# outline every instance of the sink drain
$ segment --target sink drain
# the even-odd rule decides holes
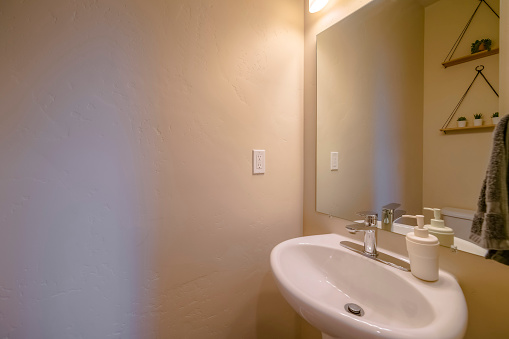
[[[363,316],[364,314],[364,312],[362,308],[356,304],[352,303],[349,303],[344,306],[345,310],[355,315],[359,316]]]

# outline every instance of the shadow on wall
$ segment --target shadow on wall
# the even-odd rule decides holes
[[[300,337],[299,328],[301,319],[284,299],[278,290],[272,274],[269,272],[264,276],[260,287],[255,283],[249,284],[252,286],[244,286],[248,289],[258,289],[257,299],[243,304],[244,308],[237,311],[232,323],[228,325],[230,334],[225,337],[228,339],[249,338],[280,339],[294,339]],[[252,323],[246,322],[246,319],[251,319]],[[253,333],[253,328],[256,328],[256,333]],[[253,307],[244,307],[248,305]],[[255,294],[249,293],[254,296]]]
[[[73,8],[76,4],[54,1],[42,3],[10,1],[2,4],[0,15],[0,39],[5,51],[1,56],[2,89],[3,95],[0,117],[0,222],[2,229],[0,240],[0,338],[35,338],[108,337],[114,334],[126,338],[137,332],[138,323],[132,320],[141,315],[140,304],[147,290],[142,288],[143,266],[147,236],[140,178],[140,129],[136,118],[143,94],[135,88],[136,55],[127,58],[129,48],[128,33],[119,33],[115,15],[104,7]],[[74,10],[74,19],[66,16]],[[99,17],[96,10],[103,11]]]

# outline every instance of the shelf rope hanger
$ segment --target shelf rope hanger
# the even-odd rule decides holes
[[[487,0],[479,0],[479,3],[465,26],[449,52],[444,60],[444,63],[451,60],[453,55],[455,52],[465,34],[471,23],[479,8],[483,3],[487,5],[490,10],[498,17],[496,18],[500,18],[499,16],[494,10],[486,1]]]
[[[473,80],[460,100],[442,127],[442,130],[446,128],[456,113],[466,96],[479,75],[481,75],[490,87],[497,97],[499,97],[499,95],[487,79],[482,72],[484,68],[483,64],[478,66],[474,68],[477,72]]]

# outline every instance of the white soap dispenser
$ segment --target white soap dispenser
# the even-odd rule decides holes
[[[425,207],[424,210],[429,210],[434,212],[434,219],[431,219],[431,225],[424,225],[429,229],[429,233],[437,237],[441,245],[447,247],[451,247],[454,243],[454,230],[451,228],[446,226],[444,222],[441,218],[441,210],[438,208],[431,208]]]
[[[403,217],[413,218],[417,219],[418,226],[414,227],[414,232],[409,232],[406,236],[407,249],[409,256],[411,269],[411,273],[417,278],[428,281],[434,281],[438,280],[439,276],[438,255],[439,257],[439,242],[436,236],[429,234],[428,229],[424,225],[424,215],[418,215],[414,216],[410,215],[403,215]]]

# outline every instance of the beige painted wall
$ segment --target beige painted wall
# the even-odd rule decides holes
[[[475,66],[485,65],[483,73],[498,92],[499,86],[499,56],[495,55],[444,69],[441,64],[477,4],[462,0],[442,0],[426,8],[425,46],[424,139],[424,185],[423,194],[424,206],[443,207],[447,206],[475,210],[477,201],[489,158],[492,141],[492,129],[450,133],[445,134],[439,130],[455,107],[476,75]],[[469,125],[473,125],[473,114],[479,112],[484,114],[484,123],[491,123],[491,114],[499,110],[499,100],[481,76],[479,75],[448,127],[456,127],[456,121],[459,116],[465,116],[469,121]],[[493,48],[499,47],[499,21],[484,3],[479,9],[453,57],[456,58],[470,54],[470,44],[477,39],[489,37],[493,40]],[[496,13],[500,12],[498,0],[487,0]]]
[[[401,0],[388,3],[375,1],[339,22],[317,36],[317,147],[316,206],[320,212],[351,220],[360,218],[355,212],[368,210],[381,211],[383,205],[393,202],[404,202],[404,208],[410,213],[418,213],[422,207],[422,138],[424,9],[418,2]],[[339,152],[339,170],[330,170],[330,152]],[[374,73],[380,75],[375,82],[372,78]]]
[[[297,336],[297,317],[277,291],[269,270],[269,254],[274,244],[301,235],[303,195],[303,73],[303,2],[294,0],[104,1],[31,1],[9,0],[0,2],[0,64],[2,103],[0,110],[0,328],[1,338],[293,338]],[[267,173],[255,176],[251,174],[251,150],[255,148],[267,150]]]
[[[457,278],[464,292],[469,310],[469,320],[466,338],[470,339],[483,338],[501,338],[509,336],[509,331],[505,315],[505,309],[509,301],[509,293],[506,287],[509,280],[509,267],[463,252],[453,253],[441,247],[441,267],[453,273]],[[349,236],[343,227],[349,222],[338,218],[331,218],[315,211],[315,158],[316,136],[316,78],[315,35],[368,1],[331,0],[328,6],[321,12],[315,14],[305,13],[305,70],[304,74],[305,84],[304,101],[305,117],[304,149],[305,153],[304,206],[304,233],[308,235],[334,232]],[[503,58],[509,48],[509,2],[502,2],[501,7],[501,46],[502,50],[500,56],[502,70],[509,68],[509,58]],[[402,236],[380,231],[379,236],[379,244],[382,248],[386,247],[405,254],[405,244]],[[303,338],[319,338],[318,331],[303,322]],[[505,93],[504,89],[509,89],[509,72],[503,72],[500,81],[500,93]],[[500,112],[509,112],[509,100],[500,100]],[[494,306],[496,311],[488,313],[483,310]],[[505,54],[502,46],[507,46]],[[360,236],[356,238],[361,240]]]

